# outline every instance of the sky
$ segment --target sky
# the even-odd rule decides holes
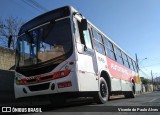
[[[80,12],[90,21],[98,28],[110,38],[132,57],[135,58],[135,53],[137,53],[139,61],[139,65],[141,70],[141,76],[151,79],[151,69],[154,77],[160,76],[160,0],[91,0],[34,0],[37,2],[47,9],[50,10],[67,5],[71,5]],[[37,9],[32,7],[25,2],[28,0],[0,0],[0,17],[5,18],[11,16],[18,17],[26,21],[28,21],[33,18],[43,13],[45,13]]]

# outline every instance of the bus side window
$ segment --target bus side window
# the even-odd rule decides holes
[[[92,31],[94,39],[95,39],[99,42],[102,43],[102,38],[100,34],[94,29],[92,27]]]
[[[134,70],[132,62],[130,57],[128,57],[128,59],[131,71],[132,70]]]
[[[89,32],[89,30],[87,30],[83,31],[83,32],[85,43],[87,48],[92,49],[91,38]]]
[[[135,72],[137,72],[137,69],[135,61],[132,60]]]
[[[117,62],[120,62],[118,63],[123,64],[123,61],[121,51],[119,48],[115,46],[116,56]]]
[[[114,60],[116,60],[114,51],[113,44],[109,41],[107,40],[109,39],[104,38],[103,41],[104,39],[104,44],[106,48],[106,52],[109,57]]]
[[[124,52],[122,52],[123,62],[124,60],[124,65],[129,68],[129,64],[127,56]]]
[[[90,36],[89,30],[83,30],[80,22],[78,20],[77,23],[78,21],[79,32],[80,36],[80,40],[83,45],[86,45],[87,48],[92,49],[91,37]]]
[[[92,28],[93,42],[94,47],[96,51],[104,55],[105,55],[105,51],[104,46],[102,42],[102,37],[96,30]]]
[[[101,54],[105,55],[105,52],[104,45],[100,43],[96,40],[94,38],[93,43],[94,41],[94,46],[97,52],[101,53]]]

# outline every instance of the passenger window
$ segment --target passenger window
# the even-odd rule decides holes
[[[122,52],[123,62],[124,60],[124,65],[129,68],[129,64],[127,56],[124,52]]]
[[[102,38],[100,34],[94,29],[92,29],[94,39],[95,39],[101,43],[102,43]]]
[[[111,59],[116,60],[114,51],[113,44],[105,38],[103,39],[104,41],[104,46],[105,44],[107,54]]]
[[[83,31],[84,39],[85,39],[85,43],[87,47],[88,48],[92,49],[91,38],[88,30],[84,30],[86,31]]]
[[[87,48],[92,49],[91,37],[90,36],[89,30],[83,30],[81,26],[81,24],[78,20],[77,23],[78,21],[79,32],[80,36],[80,40],[82,44],[86,45]]]
[[[117,47],[115,47],[116,55],[117,62],[120,62],[118,63],[123,64],[123,58],[122,60],[121,50]]]
[[[94,39],[94,44],[96,51],[97,51],[102,54],[105,55],[105,52],[104,45],[103,45]]]
[[[133,61],[133,64],[135,72],[137,72],[137,67],[135,61]]]
[[[112,43],[110,42],[109,41],[108,48],[113,51],[114,51],[114,48]]]
[[[107,38],[105,38],[103,39],[105,47],[107,48],[108,45],[109,47],[109,43],[107,42],[109,42]]]
[[[132,58],[128,58],[129,63],[130,67],[130,69],[134,70],[133,65],[131,59]]]

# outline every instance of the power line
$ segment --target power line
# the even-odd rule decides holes
[[[151,77],[151,76],[147,74],[141,69],[140,70],[141,72],[149,78]]]
[[[28,5],[34,9],[35,9],[40,12],[42,13],[48,11],[47,9],[34,0],[22,0],[22,2]]]
[[[24,3],[23,1],[21,2],[21,1],[20,2],[18,0],[10,0],[15,3],[14,4],[18,5],[19,7],[24,8],[28,10],[30,8],[26,7],[26,5],[24,6],[24,4],[22,5],[22,2]],[[31,12],[36,15],[36,13],[35,12],[33,12],[33,10],[30,10],[30,12]],[[27,4],[25,3],[25,4]]]
[[[154,66],[160,65],[160,63],[158,63],[154,64],[145,66],[140,67],[142,68]]]
[[[158,56],[156,57],[147,57],[150,59],[160,59],[160,57]]]
[[[150,71],[145,68],[143,68],[149,75],[150,73]]]
[[[46,12],[49,10],[47,9],[43,6],[34,0],[33,0],[28,1],[34,4],[34,5],[43,11]]]
[[[38,9],[34,6],[26,1],[27,0],[22,0],[22,2],[26,4],[32,8],[38,10],[36,11],[42,12],[42,11]]]

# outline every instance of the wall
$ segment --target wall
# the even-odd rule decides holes
[[[13,66],[15,65],[15,52],[13,50],[7,49],[0,47],[0,69],[4,70],[8,70]]]
[[[14,73],[15,75],[14,71],[2,70],[0,70],[0,105],[5,102],[15,101],[13,100],[15,100],[14,91]]]

